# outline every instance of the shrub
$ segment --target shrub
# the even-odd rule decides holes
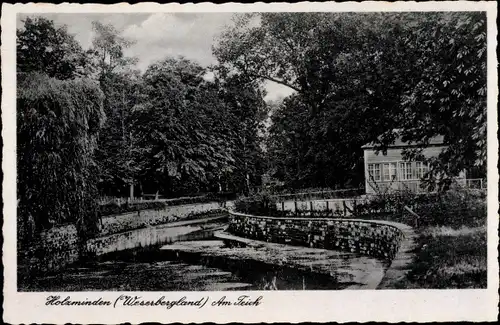
[[[486,202],[484,194],[477,191],[465,189],[457,189],[444,192],[438,193],[415,194],[408,192],[402,192],[379,195],[372,197],[364,203],[356,205],[353,212],[355,217],[378,219],[389,219],[394,221],[406,223],[414,226],[421,227],[432,225],[459,228],[463,226],[469,226],[473,227],[483,225],[486,221]],[[418,218],[404,208],[409,208],[418,215]]]
[[[250,214],[260,216],[274,216],[278,214],[278,211],[276,205],[276,201],[271,195],[259,193],[251,196],[238,198],[234,203],[235,209],[238,212]]]
[[[100,216],[106,216],[125,213],[138,211],[143,210],[160,210],[166,208],[167,206],[165,202],[153,201],[149,202],[147,201],[131,204],[124,204],[120,205],[116,203],[111,203],[100,206]]]
[[[315,191],[311,189],[306,189],[298,193],[278,194],[272,195],[275,199],[279,201],[290,200],[295,200],[299,201],[308,200],[330,199],[345,198],[350,198],[355,197],[360,195],[365,191],[362,189],[354,189],[332,190],[323,190]]]
[[[452,230],[445,228],[429,227],[419,238],[419,247],[416,252],[416,257],[411,266],[408,276],[397,283],[394,287],[407,289],[416,288],[486,288],[487,284],[487,239],[485,227],[470,228],[464,227],[458,230]]]
[[[427,197],[418,198],[414,206],[414,210],[420,217],[420,222],[421,226],[433,225],[442,226],[449,226],[455,228],[459,228],[463,226],[467,226],[474,227],[486,224],[486,201],[484,196],[477,192],[469,190],[453,190],[447,192]]]
[[[143,201],[130,203],[120,204],[113,202],[100,205],[100,215],[105,216],[125,213],[143,210],[160,210],[170,206],[174,206],[192,204],[197,204],[208,203],[218,201],[225,201],[230,199],[235,195],[232,193],[213,193],[208,195],[193,197],[188,197],[173,199],[166,201]]]

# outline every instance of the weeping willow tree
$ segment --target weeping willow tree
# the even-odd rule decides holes
[[[17,169],[18,227],[22,245],[29,242],[42,231],[61,224],[74,223],[82,243],[97,230],[98,213],[96,200],[97,168],[93,158],[97,137],[105,116],[102,107],[103,95],[98,85],[88,79],[58,80],[39,73],[19,73],[18,77],[17,96]]]

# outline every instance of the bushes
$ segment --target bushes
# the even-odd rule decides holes
[[[267,194],[257,194],[252,196],[246,197],[242,197],[236,200],[234,204],[235,208],[237,212],[245,213],[260,216],[277,216],[278,212],[275,199],[271,196]]]
[[[153,201],[147,202],[149,201],[143,201],[145,202],[129,204],[124,204],[120,205],[116,203],[110,203],[100,206],[100,215],[105,216],[117,214],[121,214],[125,213],[138,211],[143,210],[160,210],[166,208],[167,206],[166,202]]]
[[[457,189],[441,193],[435,193],[417,194],[409,192],[398,192],[374,196],[361,203],[354,204],[351,211],[350,207],[346,208],[353,213],[347,218],[379,219],[404,223],[419,228],[430,226],[448,226],[456,229],[464,226],[475,227],[484,225],[486,221],[486,202],[484,193],[477,191],[465,189]],[[310,211],[309,207],[298,206],[296,211],[278,211],[275,196],[264,194],[259,194],[253,196],[240,198],[234,202],[236,211],[255,215],[279,217],[307,217],[330,218],[343,218],[343,211]],[[418,217],[408,211],[405,207],[410,208]]]
[[[333,190],[322,190],[318,191],[310,190],[304,190],[299,193],[283,194],[272,195],[275,199],[279,201],[288,200],[295,200],[299,201],[306,200],[332,199],[343,198],[350,198],[355,197],[360,195],[365,191],[362,189],[357,189],[353,189]]]
[[[419,235],[415,258],[412,262],[409,274],[403,279],[396,283],[394,287],[407,289],[418,288],[486,288],[486,272],[487,265],[486,256],[487,247],[486,232],[486,198],[484,193],[477,191],[465,189],[455,189],[441,193],[432,193],[417,195],[409,193],[397,193],[375,196],[370,201],[358,206],[355,210],[357,217],[388,220],[405,223],[415,227]],[[405,205],[409,207],[417,214],[418,218],[404,209]]]
[[[466,189],[456,189],[441,193],[429,193],[416,195],[408,192],[401,192],[374,196],[365,203],[357,205],[354,209],[354,216],[362,218],[384,218],[418,227],[435,226],[447,226],[455,228],[459,228],[463,226],[469,226],[474,227],[485,224],[486,220],[486,201],[484,193]],[[404,208],[408,207],[419,216],[418,218]]]
[[[449,226],[455,228],[459,228],[463,226],[477,227],[486,224],[487,215],[486,210],[487,203],[485,198],[482,193],[468,190],[455,190],[430,197],[428,200],[422,199],[416,202],[415,211],[421,218],[421,226],[435,225],[440,226]]]
[[[443,288],[486,288],[487,284],[487,239],[485,227],[470,228],[464,227],[458,230],[451,230],[445,227],[428,227],[419,238],[419,248],[416,252],[416,257],[406,278],[395,284],[396,288],[410,289],[415,288],[432,288],[436,289]]]
[[[191,197],[187,197],[157,201],[143,201],[121,204],[116,203],[118,202],[113,202],[100,205],[100,215],[105,216],[119,214],[143,210],[160,210],[170,206],[175,206],[193,204],[198,204],[222,201],[225,201],[234,198],[234,193],[228,193],[211,193],[203,196]]]

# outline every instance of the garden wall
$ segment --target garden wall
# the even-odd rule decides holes
[[[145,210],[112,216],[103,217],[100,232],[100,236],[103,236],[135,229],[167,223],[184,219],[220,209],[219,203],[215,202],[211,202],[209,203],[184,205],[167,207],[166,209],[156,210]]]
[[[399,247],[405,236],[403,228],[407,226],[392,222],[349,219],[298,218],[281,218],[254,216],[239,213],[231,212],[228,232],[243,237],[264,241],[303,246],[339,250],[367,255],[382,259],[391,260],[395,257]]]
[[[206,216],[220,217],[223,213],[218,203],[195,204],[169,207],[162,210],[145,210],[102,218],[99,235],[96,239],[90,240],[87,244],[87,250],[99,255],[111,251],[129,248],[130,245],[143,246],[152,243],[151,240],[159,242],[173,237],[166,231],[156,231],[151,230],[154,226],[164,224]],[[18,264],[20,272],[26,274],[37,272],[57,271],[72,263],[76,262],[79,258],[78,239],[76,227],[72,224],[55,227],[41,233],[39,238],[26,250],[19,253]],[[139,236],[147,236],[140,240]],[[130,230],[137,230],[136,234]]]
[[[142,247],[161,245],[184,240],[198,240],[213,237],[214,231],[221,228],[216,226],[212,227],[202,226],[206,223],[217,221],[227,220],[227,213],[210,213],[211,217],[183,222],[177,222],[158,227],[150,227],[119,233],[92,239],[87,242],[86,250],[93,256],[97,256],[109,253]]]
[[[78,240],[76,227],[72,224],[68,224],[50,229],[41,233],[39,238],[25,251],[19,253],[18,263],[18,268],[22,272],[31,273],[31,271],[43,272],[50,271],[56,271],[71,263],[75,262],[79,259]]]

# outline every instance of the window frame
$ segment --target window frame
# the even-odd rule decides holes
[[[413,170],[414,172],[413,163],[414,162],[408,161],[399,161],[398,164],[399,176],[400,181],[408,181],[415,180]]]
[[[368,163],[367,166],[368,174],[370,177],[369,181],[373,181],[378,182],[382,181],[382,168],[381,163]],[[377,171],[378,169],[378,178],[376,177],[377,175],[375,171]],[[369,168],[372,167],[374,168]]]
[[[424,176],[429,170],[429,166],[430,167],[428,162],[420,161],[416,161],[415,164],[415,178],[419,180],[421,180]]]
[[[388,182],[395,181],[398,179],[397,166],[397,162],[386,162],[382,163],[382,181]]]

